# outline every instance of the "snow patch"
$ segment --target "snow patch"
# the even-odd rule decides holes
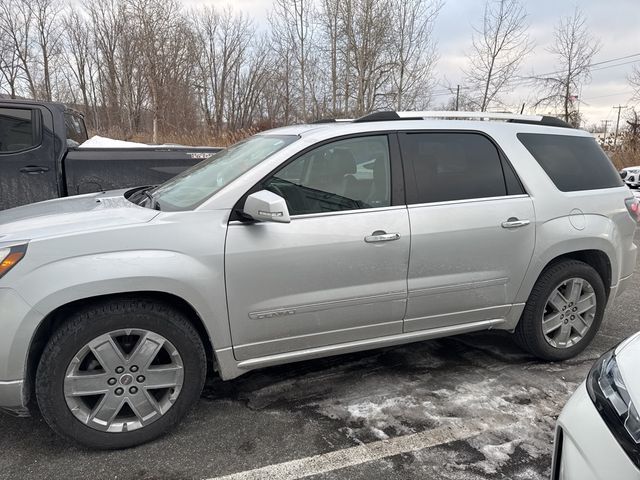
[[[125,141],[113,139],[96,135],[76,147],[80,149],[107,148],[120,148],[124,149],[133,148],[156,148],[153,146],[142,143]]]

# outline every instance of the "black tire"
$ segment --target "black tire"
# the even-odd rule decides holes
[[[199,398],[205,381],[206,373],[206,354],[200,337],[195,329],[179,311],[165,304],[132,298],[126,298],[96,303],[72,313],[54,333],[48,342],[40,359],[36,374],[35,385],[37,402],[42,415],[50,427],[57,433],[87,447],[99,449],[116,449],[127,448],[147,442],[161,436],[178,423]],[[133,431],[113,433],[98,430],[86,425],[74,416],[66,402],[63,388],[66,371],[71,361],[82,347],[101,335],[121,329],[144,329],[161,335],[173,345],[180,355],[184,370],[183,384],[178,396],[170,408],[154,422]]]
[[[551,265],[544,270],[538,279],[532,290],[514,334],[516,342],[519,346],[541,359],[549,361],[559,361],[571,358],[583,351],[591,342],[595,336],[603,319],[607,298],[605,287],[602,279],[596,270],[586,263],[575,260],[565,260]],[[571,347],[559,348],[552,346],[545,338],[542,327],[543,312],[548,298],[556,287],[565,280],[571,278],[581,278],[590,282],[596,296],[596,313],[590,328],[581,340]]]

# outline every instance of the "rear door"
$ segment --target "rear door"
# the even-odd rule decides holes
[[[491,140],[482,134],[471,132],[407,132],[399,135],[407,177],[408,206],[412,236],[408,282],[408,302],[404,330],[413,331],[502,318],[507,315],[526,272],[533,252],[535,238],[533,202],[521,185],[508,161]]]
[[[58,197],[57,173],[55,163],[54,138],[52,128],[52,120],[48,111],[44,112],[38,108],[0,104],[0,209],[4,209]]]

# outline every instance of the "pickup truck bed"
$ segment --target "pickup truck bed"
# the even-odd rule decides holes
[[[188,168],[213,155],[220,148],[177,148],[157,147],[159,148],[129,149],[116,148],[112,149],[89,149],[85,148],[69,150],[63,161],[66,193],[72,195],[108,190],[146,185],[154,185],[162,183]]]
[[[143,148],[76,148],[88,138],[82,115],[58,103],[45,103],[36,101],[0,99],[0,210],[59,197],[115,189],[160,184],[186,169],[214,155],[220,148],[151,146]]]

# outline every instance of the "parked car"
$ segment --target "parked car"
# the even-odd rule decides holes
[[[582,351],[595,336],[607,307],[628,284],[635,265],[638,204],[592,136],[549,117],[462,112],[381,112],[352,121],[285,127],[253,136],[155,188],[138,188],[59,199],[0,212],[0,299],[3,333],[0,337],[0,405],[22,414],[36,405],[55,432],[94,448],[121,448],[149,441],[173,426],[199,397],[207,370],[227,380],[261,367],[482,330],[499,329],[513,332],[519,344],[544,360],[564,360]]]
[[[151,146],[147,148],[82,149],[77,147],[87,140],[87,131],[81,114],[58,103],[0,99],[0,210],[35,202],[72,195],[145,185],[157,185],[218,152],[221,148],[208,148]]]
[[[552,470],[552,480],[610,480],[640,480],[640,377],[637,372],[640,361],[640,332],[603,355],[592,368],[586,380],[573,395],[558,418]]]
[[[621,177],[627,186],[631,188],[636,188],[640,187],[640,166],[636,166],[634,167],[625,167],[619,171]]]

